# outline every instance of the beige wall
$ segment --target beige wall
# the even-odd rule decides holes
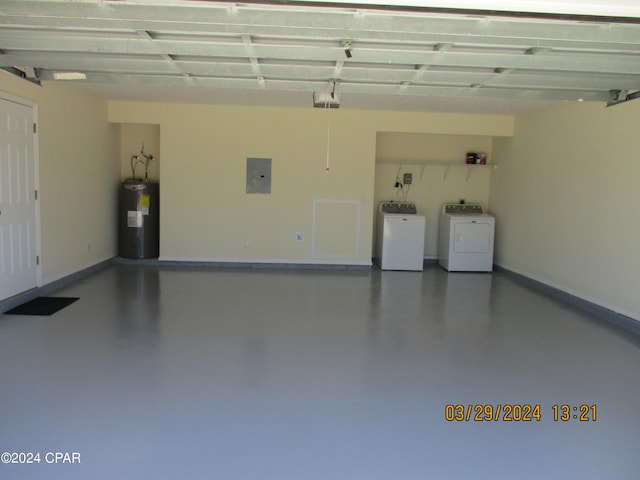
[[[118,156],[119,142],[118,129],[107,123],[107,105],[106,101],[68,84],[46,83],[42,86],[37,86],[0,71],[0,90],[37,102],[39,115],[39,163],[42,279],[43,285],[114,256],[117,250],[116,211],[119,170]]]
[[[515,136],[511,139],[497,139],[494,144],[494,158],[500,166],[492,175],[490,203],[496,218],[496,260],[499,265],[640,320],[640,297],[637,292],[640,276],[640,216],[637,211],[640,174],[638,123],[640,116],[640,101],[627,104],[605,109],[602,104],[584,103],[564,103],[518,116],[515,123]]]
[[[283,262],[366,265],[371,264],[376,150],[376,134],[381,131],[490,135],[511,135],[513,126],[511,117],[401,113],[337,110],[248,107],[111,102],[109,120],[116,123],[150,123],[160,125],[162,154],[159,164],[162,171],[161,188],[161,259],[220,261]],[[245,177],[246,157],[272,158],[272,189],[270,195],[247,194]],[[327,145],[327,121],[330,122],[329,174],[325,173]],[[296,232],[304,232],[304,242],[296,242]]]
[[[437,258],[438,250],[438,227],[440,210],[444,203],[458,202],[461,198],[470,203],[479,203],[488,208],[491,166],[466,166],[466,152],[485,152],[488,156],[488,161],[492,162],[492,149],[493,137],[481,135],[420,134],[416,133],[380,132],[377,134],[375,190],[374,204],[389,200],[399,201],[406,200],[415,203],[420,213],[425,216],[425,240],[424,255],[428,258]],[[412,173],[413,183],[400,189],[394,188],[396,177],[402,182],[404,173]]]

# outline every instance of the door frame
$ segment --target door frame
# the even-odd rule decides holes
[[[42,265],[41,230],[40,202],[41,200],[39,168],[39,126],[38,105],[35,101],[14,95],[4,91],[0,91],[0,100],[8,101],[14,103],[31,108],[33,115],[33,120],[36,126],[33,137],[34,172],[33,170],[34,180],[34,188],[38,193],[38,197],[35,203],[35,233],[36,253],[39,257],[40,261],[36,264],[36,288],[42,287]],[[18,292],[18,295],[25,292]],[[7,299],[0,299],[1,301]]]

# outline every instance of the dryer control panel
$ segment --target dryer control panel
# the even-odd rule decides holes
[[[380,207],[380,211],[384,213],[399,214],[417,214],[417,210],[415,204],[409,203],[393,202],[383,202]]]
[[[462,215],[482,215],[484,212],[482,206],[478,204],[445,204],[443,208],[443,212],[447,214]]]

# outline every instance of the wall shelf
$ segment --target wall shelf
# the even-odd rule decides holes
[[[398,165],[400,170],[404,166],[414,166],[421,167],[420,179],[422,180],[425,168],[428,167],[444,167],[445,169],[443,180],[445,182],[451,168],[468,168],[466,180],[468,182],[475,168],[489,168],[492,170],[496,170],[499,165],[491,163],[483,164],[472,164],[448,162],[428,161],[380,161],[376,164],[387,165]]]

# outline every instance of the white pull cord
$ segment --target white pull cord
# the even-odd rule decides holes
[[[330,172],[330,155],[329,151],[330,147],[330,125],[329,112],[330,108],[329,104],[329,100],[328,99],[325,103],[325,109],[327,113],[327,136],[326,157],[326,161],[325,174],[331,173]]]

